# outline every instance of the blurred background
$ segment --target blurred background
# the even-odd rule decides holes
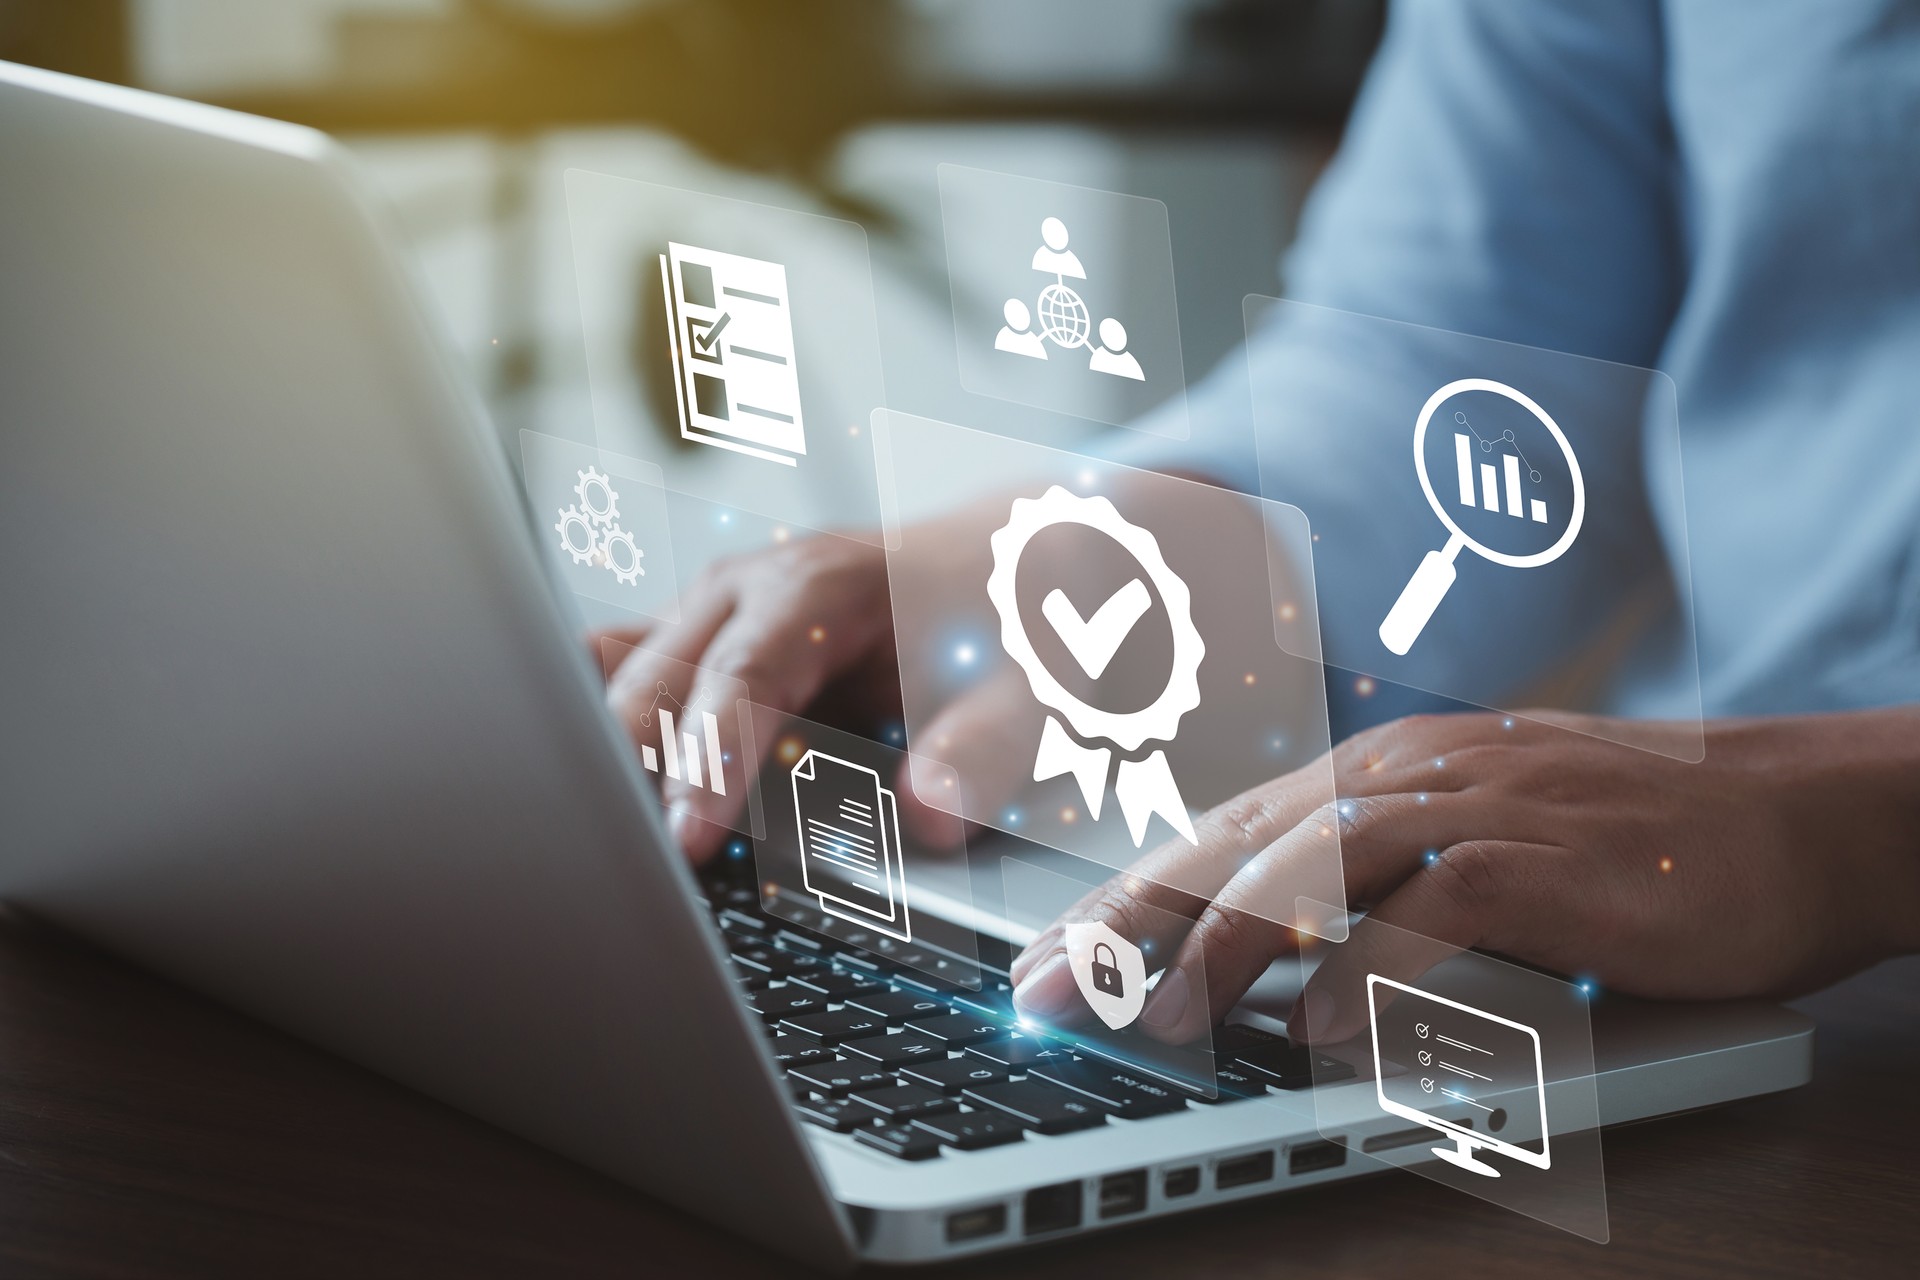
[[[465,0],[0,0],[0,57],[313,125],[345,140],[391,203],[437,305],[490,400],[498,426],[591,440],[584,357],[561,174],[572,166],[856,219],[868,232],[882,329],[938,335],[948,306],[934,163],[945,160],[1155,197],[1169,205],[1186,370],[1196,380],[1240,339],[1242,294],[1280,291],[1279,262],[1304,195],[1332,148],[1381,28],[1380,0]]]

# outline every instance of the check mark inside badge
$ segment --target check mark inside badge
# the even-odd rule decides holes
[[[1089,618],[1083,619],[1062,590],[1055,588],[1043,600],[1041,611],[1088,677],[1098,679],[1141,617],[1151,606],[1151,595],[1144,583],[1136,577],[1104,602]]]

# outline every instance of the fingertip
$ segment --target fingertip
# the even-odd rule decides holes
[[[1290,1039],[1308,1043],[1339,1038],[1334,1033],[1337,1029],[1337,1010],[1332,995],[1317,987],[1309,986],[1296,1001],[1286,1020],[1287,1032]]]

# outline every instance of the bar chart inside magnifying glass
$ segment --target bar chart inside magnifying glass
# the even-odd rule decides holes
[[[1428,398],[1418,417],[1413,439],[1414,464],[1426,499],[1450,537],[1441,549],[1427,552],[1378,629],[1381,641],[1395,656],[1407,655],[1458,577],[1455,562],[1461,550],[1470,549],[1490,562],[1513,568],[1539,567],[1557,560],[1575,541],[1584,521],[1585,489],[1579,462],[1564,432],[1547,411],[1522,391],[1486,378],[1465,378],[1443,385]],[[1472,392],[1490,393],[1526,410],[1551,436],[1564,458],[1571,487],[1570,513],[1565,531],[1546,548],[1522,553],[1496,549],[1463,530],[1461,520],[1487,513],[1528,526],[1552,526],[1551,503],[1530,490],[1543,479],[1538,459],[1531,459],[1513,428],[1475,427],[1476,410],[1454,407],[1444,420],[1452,428],[1453,484],[1457,486],[1457,507],[1441,501],[1429,473],[1426,451],[1429,428],[1441,406]]]

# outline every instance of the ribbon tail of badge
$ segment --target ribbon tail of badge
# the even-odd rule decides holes
[[[1090,748],[1075,742],[1054,717],[1047,716],[1033,770],[1033,781],[1041,782],[1070,772],[1078,783],[1091,819],[1098,821],[1103,804],[1106,780],[1111,753],[1105,748]]]
[[[1134,844],[1138,847],[1143,843],[1148,821],[1156,813],[1163,817],[1191,844],[1198,845],[1194,827],[1163,751],[1157,751],[1141,761],[1121,761],[1115,781],[1115,792]]]

